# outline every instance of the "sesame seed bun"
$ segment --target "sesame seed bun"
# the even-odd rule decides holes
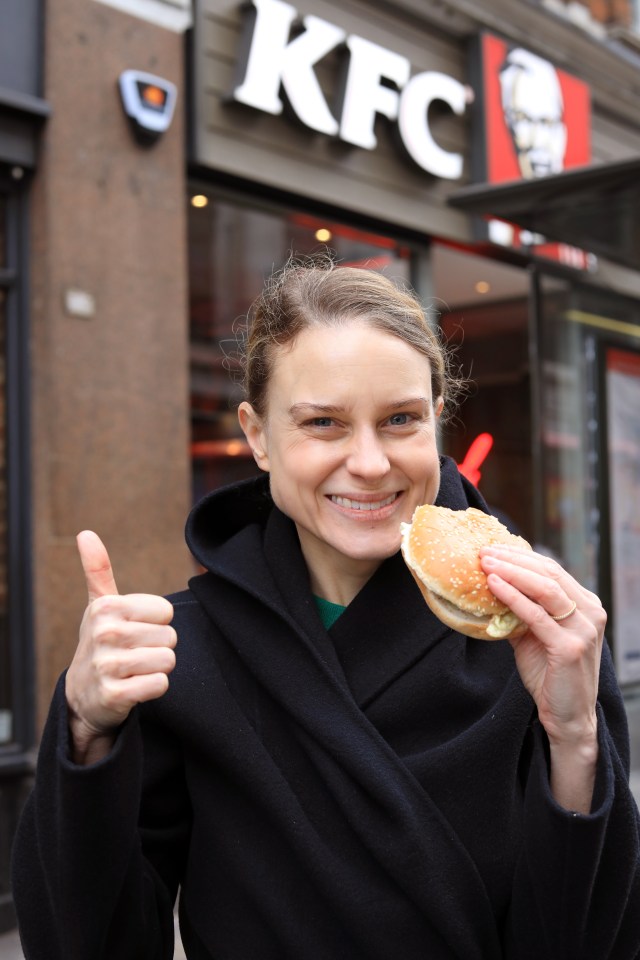
[[[530,544],[521,537],[513,535],[498,519],[475,508],[458,511],[430,505],[417,507],[410,524],[402,523],[402,554],[428,605],[439,619],[454,630],[472,638],[488,640],[519,637],[528,628],[489,591],[486,576],[480,566],[479,551],[482,546],[503,544],[531,550]]]

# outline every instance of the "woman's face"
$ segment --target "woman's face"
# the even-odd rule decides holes
[[[259,466],[270,473],[271,494],[277,506],[295,522],[313,583],[323,582],[323,574],[342,570],[369,576],[381,561],[400,549],[400,521],[410,521],[416,506],[434,500],[439,486],[439,464],[436,446],[436,421],[442,406],[431,397],[431,367],[426,357],[398,338],[356,320],[339,327],[308,328],[292,344],[277,351],[269,384],[265,419],[259,419],[248,402],[240,405],[240,419]]]

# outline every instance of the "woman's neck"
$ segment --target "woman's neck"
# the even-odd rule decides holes
[[[305,550],[305,546],[302,542],[302,550],[309,573],[312,593],[323,599],[342,606],[347,606],[361,590],[380,565],[381,560],[355,560],[351,558],[334,554],[330,557],[324,556],[316,551]]]

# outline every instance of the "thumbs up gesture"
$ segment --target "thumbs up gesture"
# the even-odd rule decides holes
[[[107,754],[115,739],[117,729],[136,704],[162,696],[168,689],[168,675],[175,666],[176,631],[170,625],[173,615],[173,606],[162,597],[146,594],[119,595],[107,551],[97,534],[84,530],[76,540],[86,580],[89,601],[81,624],[78,647],[66,676],[66,692],[74,758],[77,763],[90,763]]]

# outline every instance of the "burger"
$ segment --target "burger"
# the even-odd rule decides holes
[[[489,590],[486,576],[481,568],[479,554],[481,546],[506,545],[531,550],[531,545],[521,537],[514,535],[496,518],[477,509],[456,510],[430,505],[422,505],[415,510],[411,523],[401,523],[402,555],[429,607],[441,621],[456,631],[472,638],[489,640],[520,637],[527,629],[526,625]]]

